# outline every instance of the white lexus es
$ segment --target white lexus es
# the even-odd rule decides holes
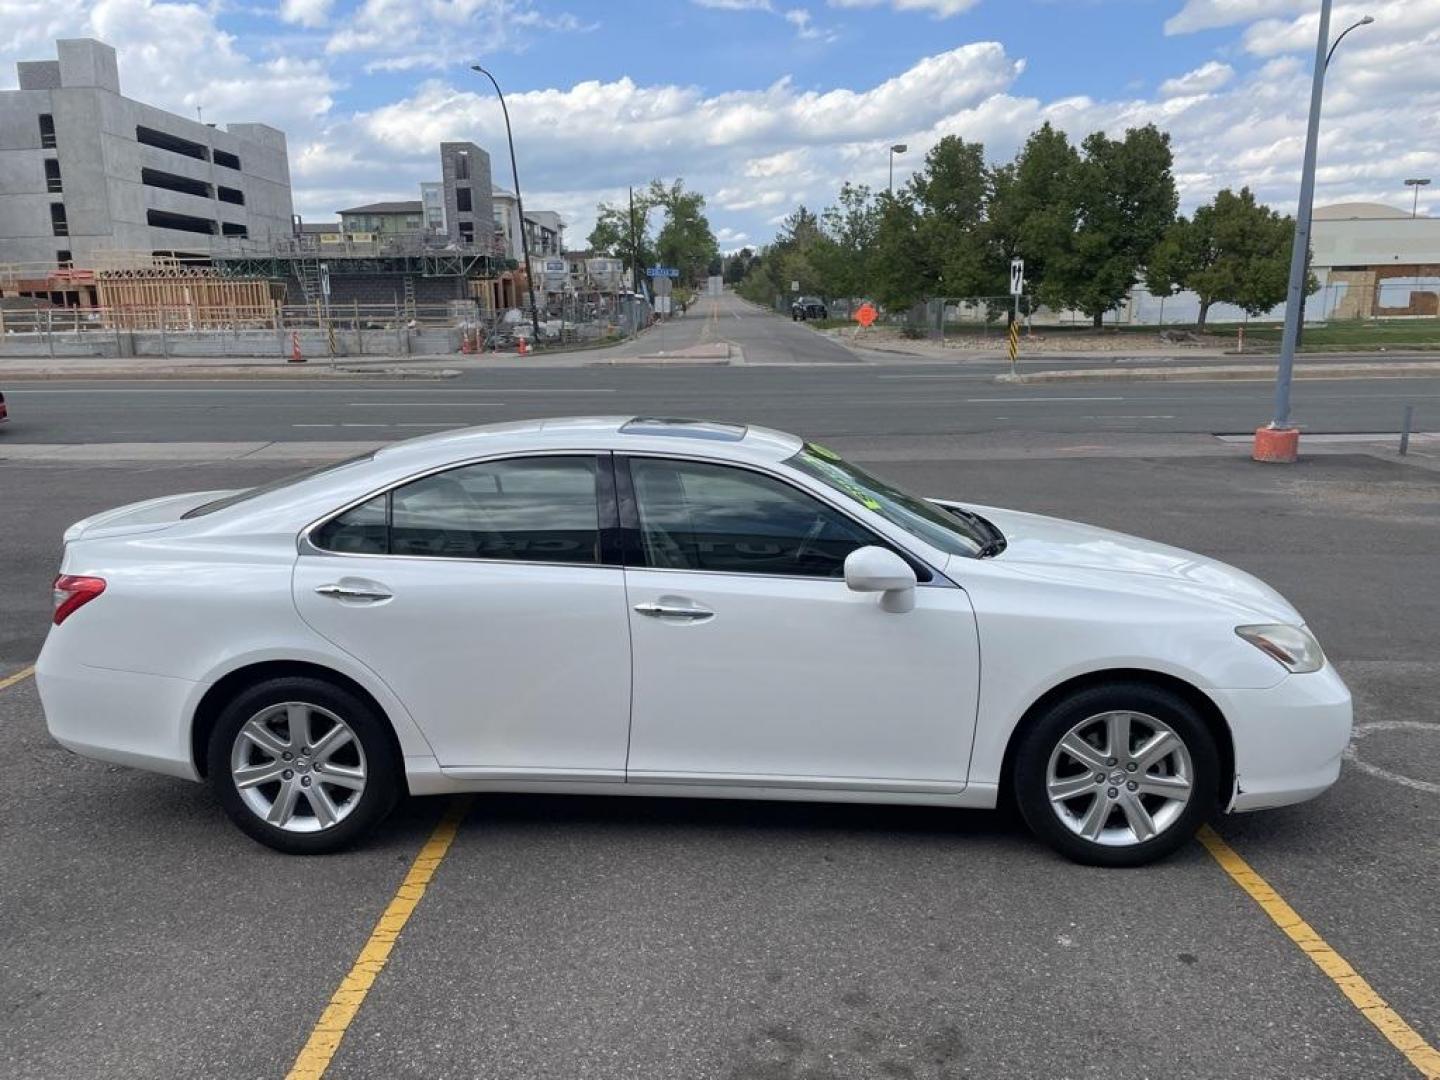
[[[503,791],[837,801],[985,808],[1012,797],[1035,834],[1072,859],[1105,866],[1139,865],[1173,851],[1212,814],[1294,804],[1334,783],[1351,729],[1350,694],[1294,608],[1261,581],[1209,558],[1097,528],[1025,513],[918,498],[870,476],[825,448],[773,430],[703,421],[614,417],[513,422],[420,438],[261,488],[170,496],[101,513],[68,528],[51,631],[37,665],[38,685],[52,737],[84,755],[211,784],[232,820],[255,839],[289,853],[328,853],[374,829],[402,792]]]

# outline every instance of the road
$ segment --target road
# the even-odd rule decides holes
[[[885,808],[494,796],[477,800],[330,1064],[328,1077],[693,1078],[1217,1077],[1412,1078],[1421,1075],[1197,844],[1160,866],[1128,874],[1071,867],[1038,847],[1008,814]],[[1296,601],[1355,691],[1363,757],[1328,795],[1299,807],[1220,820],[1218,831],[1431,1047],[1439,1044],[1440,738],[1435,627],[1440,625],[1440,473],[1357,452],[1309,458],[1293,469],[1261,467],[1195,433],[1254,427],[1243,385],[1134,384],[1062,396],[884,378],[898,371],[849,365],[786,369],[611,369],[477,374],[451,383],[282,387],[246,383],[26,386],[13,399],[17,419],[0,443],[162,442],[154,462],[0,462],[0,680],[31,662],[42,638],[60,529],[104,506],[179,490],[251,485],[283,474],[290,464],[199,460],[183,452],[201,440],[393,439],[436,425],[561,412],[689,412],[778,423],[822,437],[917,490],[1078,518],[1197,549],[1261,575]],[[290,859],[257,847],[228,825],[205,788],[76,759],[48,740],[29,679],[0,691],[0,1076],[266,1077],[286,1072],[448,803],[411,799],[364,849],[327,859]],[[1379,426],[1388,394],[1424,389],[1411,380],[1312,387],[1336,394],[1332,415]],[[295,429],[294,423],[386,423],[386,428]],[[1320,401],[1302,386],[1301,415],[1318,421]]]
[[[1271,397],[1267,385],[1250,382],[1096,382],[1018,386],[928,368],[850,365],[823,369],[722,367],[540,369],[531,371],[473,371],[451,380],[304,382],[218,380],[206,382],[82,382],[18,383],[6,390],[14,421],[0,439],[27,443],[397,439],[451,427],[528,417],[585,414],[683,415],[764,424],[817,436],[907,437],[985,432],[1148,433],[1231,433],[1252,431],[1267,419]],[[1295,415],[1306,430],[1317,432],[1390,432],[1399,430],[1405,404],[1416,405],[1420,427],[1440,428],[1440,379],[1373,379],[1305,382],[1296,386]]]

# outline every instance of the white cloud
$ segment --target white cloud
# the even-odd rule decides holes
[[[307,128],[330,111],[337,84],[320,61],[284,56],[264,61],[243,53],[233,36],[218,27],[215,10],[196,3],[155,0],[4,0],[0,5],[0,59],[4,60],[53,58],[55,37],[95,37],[116,48],[122,90],[140,100],[190,116],[201,105],[207,119],[217,122],[260,121],[290,131]]]
[[[1181,10],[1164,23],[1165,34],[1174,35],[1250,22],[1263,17],[1298,12],[1314,7],[1314,0],[1186,0]]]
[[[531,0],[364,0],[327,42],[326,51],[331,54],[367,53],[398,57],[404,68],[444,67],[446,53],[455,64],[464,56],[447,47],[449,40],[455,36],[476,42],[474,47],[488,53],[525,50],[533,32],[588,32],[598,25],[567,12],[553,12],[536,8]]]
[[[881,6],[887,4],[895,10],[902,12],[926,12],[937,18],[948,18],[965,12],[978,4],[980,0],[827,0],[830,6],[838,8],[868,8]]]
[[[715,236],[722,249],[732,253],[739,245],[743,245],[749,238],[749,234],[743,231],[738,231],[729,227],[721,227],[715,231]]]
[[[1211,61],[1183,75],[1165,80],[1160,87],[1161,97],[1171,97],[1190,96],[1210,93],[1219,89],[1231,81],[1235,73],[1231,66],[1223,62]]]
[[[283,21],[307,27],[314,28],[323,26],[328,20],[333,0],[282,0],[280,16]]]

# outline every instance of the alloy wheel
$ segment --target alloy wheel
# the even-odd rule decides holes
[[[241,800],[257,817],[275,827],[292,833],[312,833],[330,829],[354,811],[366,789],[367,766],[364,751],[353,730],[335,712],[305,702],[283,702],[263,708],[242,725],[234,740],[230,756],[230,775]]]
[[[1111,711],[1091,716],[1074,725],[1055,745],[1047,765],[1046,790],[1052,811],[1071,832],[1088,841],[1110,847],[1132,846],[1154,839],[1173,825],[1190,801],[1194,787],[1194,768],[1189,750],[1174,729],[1154,716],[1135,711]]]

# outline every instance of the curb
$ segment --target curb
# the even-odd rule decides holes
[[[1274,364],[1261,365],[1170,368],[1089,369],[1046,371],[1015,375],[1006,373],[994,376],[994,381],[1002,383],[1042,383],[1078,380],[1099,381],[1115,380],[1140,381],[1273,381],[1277,372]],[[1389,378],[1420,378],[1440,375],[1440,361],[1420,361],[1407,363],[1375,364],[1333,364],[1322,366],[1296,364],[1293,374],[1296,379],[1352,379],[1358,377]]]
[[[377,377],[393,380],[419,379],[430,380],[454,378],[461,374],[461,370],[452,368],[352,367],[317,364],[313,366],[290,366],[155,368],[22,369],[0,369],[0,381],[20,382],[58,380],[105,381],[268,379],[343,379]]]

